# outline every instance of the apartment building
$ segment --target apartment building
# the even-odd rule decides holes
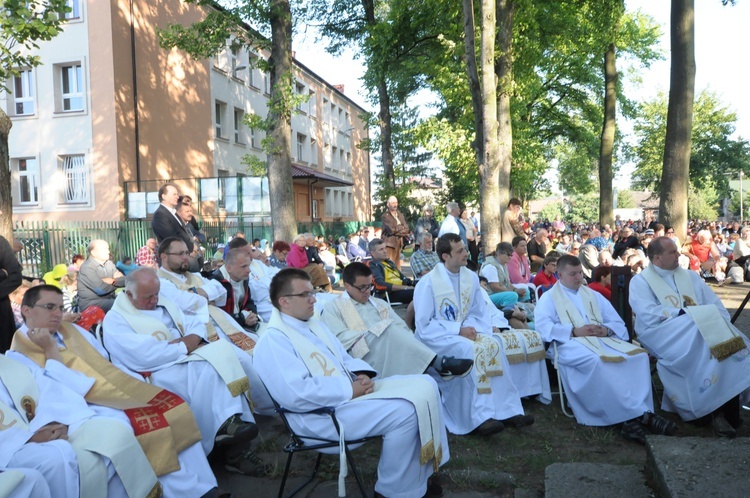
[[[259,51],[226,49],[211,60],[197,60],[178,50],[165,50],[158,46],[157,29],[171,23],[187,24],[200,19],[204,12],[179,0],[152,2],[144,0],[68,0],[72,8],[62,33],[36,50],[44,64],[35,68],[23,68],[19,76],[6,83],[13,92],[3,95],[0,103],[13,121],[10,143],[14,216],[16,220],[117,220],[145,218],[157,207],[156,189],[166,180],[174,181],[198,203],[203,219],[231,219],[240,216],[270,217],[267,179],[250,176],[245,159],[250,154],[265,162],[262,146],[263,132],[248,129],[243,118],[250,113],[266,116],[270,79],[254,62],[268,55]],[[370,170],[369,154],[356,146],[367,137],[362,108],[309,68],[295,61],[295,91],[304,97],[292,118],[291,151],[296,210],[299,221],[335,221],[366,220],[371,218]]]

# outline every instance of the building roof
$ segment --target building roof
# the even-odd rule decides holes
[[[308,180],[312,179],[317,181],[316,185],[323,187],[350,186],[353,186],[353,183],[318,171],[314,169],[297,164],[292,163],[292,178],[295,180]]]

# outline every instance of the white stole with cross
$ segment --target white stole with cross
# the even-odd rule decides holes
[[[695,292],[688,271],[678,267],[673,273],[677,293],[652,266],[648,266],[642,273],[647,283],[659,300],[662,306],[666,308],[683,308],[697,326],[711,352],[712,356],[721,361],[746,347],[744,341],[733,329],[727,320],[714,305],[698,305]]]
[[[201,346],[185,357],[180,363],[184,362],[205,360],[211,364],[226,384],[231,394],[236,397],[249,389],[249,382],[230,344],[224,341],[217,341]],[[146,314],[135,308],[126,293],[120,293],[113,304],[112,309],[121,315],[136,333],[151,336],[160,341],[171,341],[172,333],[162,321]],[[174,304],[165,299],[160,299],[160,306],[164,307],[178,328],[180,335],[184,336],[184,327],[182,319],[182,313]]]
[[[442,424],[440,417],[441,410],[438,399],[430,382],[418,376],[410,376],[407,378],[393,378],[379,379],[373,382],[374,389],[373,393],[353,398],[352,402],[369,399],[405,399],[414,405],[418,420],[421,447],[420,454],[420,465],[432,460],[436,471],[442,458],[441,436]],[[316,317],[305,322],[310,331],[326,346],[327,352],[322,351],[310,340],[284,322],[279,311],[274,308],[269,323],[269,329],[277,329],[287,337],[312,376],[338,376],[347,375],[353,382],[354,376],[351,372],[343,371],[328,361],[327,354],[332,355],[344,369],[344,361],[334,342],[335,338]],[[339,496],[345,496],[344,479],[348,471],[343,443],[345,439],[345,429],[339,420],[340,457]]]
[[[360,337],[350,346],[349,353],[356,358],[362,358],[370,351],[366,341],[364,339],[365,334],[370,333],[378,337],[394,322],[390,317],[390,308],[386,303],[370,298],[369,301],[376,309],[381,320],[368,327],[359,314],[355,306],[352,298],[346,293],[342,293],[334,302],[345,325],[352,331],[361,333]]]
[[[590,323],[602,325],[603,320],[596,296],[593,291],[584,286],[579,287],[577,292],[582,301],[587,319],[585,320],[576,306],[567,294],[561,283],[557,282],[550,291],[552,296],[554,305],[561,323],[571,324],[574,329]],[[602,344],[627,355],[646,354],[645,350],[614,337],[603,337],[586,336],[582,337],[572,337],[571,339],[583,345],[599,356],[603,362],[621,362],[625,359],[620,356],[608,355]]]

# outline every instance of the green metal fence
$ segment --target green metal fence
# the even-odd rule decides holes
[[[150,220],[135,220],[133,221],[101,221],[59,222],[43,221],[15,222],[13,234],[15,239],[23,243],[23,248],[19,256],[25,275],[40,277],[55,265],[61,263],[70,264],[74,255],[80,254],[86,257],[86,248],[92,240],[103,239],[109,243],[112,258],[116,260],[124,256],[134,257],[137,252],[153,234]],[[203,245],[208,254],[213,254],[220,243],[224,243],[240,230],[248,241],[256,238],[273,243],[272,221],[270,217],[262,217],[251,220],[245,219],[240,222],[236,220],[208,221],[201,223],[201,231],[206,237],[206,241]],[[298,223],[298,232],[311,232],[317,235],[342,235],[356,230],[363,222],[344,222],[324,223]]]

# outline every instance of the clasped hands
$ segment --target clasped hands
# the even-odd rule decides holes
[[[352,399],[368,394],[372,393],[374,389],[374,383],[370,377],[365,374],[359,374],[356,378],[352,383],[352,387],[353,391]]]
[[[607,337],[609,334],[609,329],[601,325],[591,324],[587,324],[580,327],[574,327],[572,331],[572,336],[575,337],[591,336],[600,337]]]

